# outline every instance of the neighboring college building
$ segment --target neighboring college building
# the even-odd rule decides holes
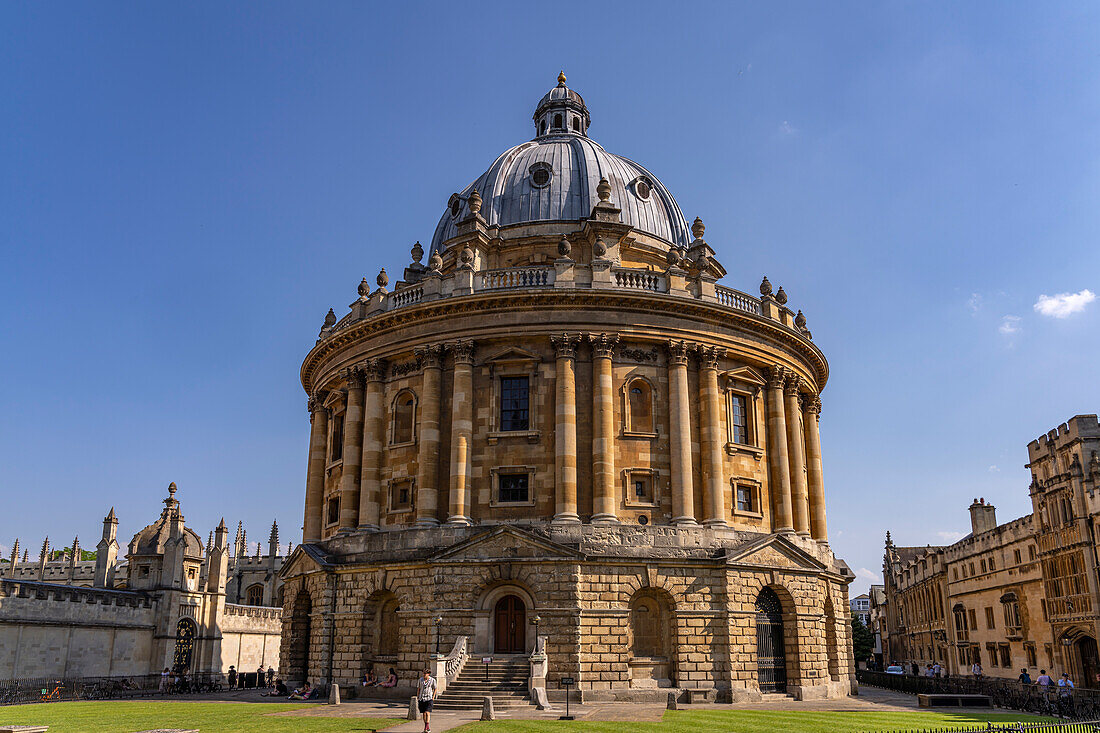
[[[1100,514],[1100,426],[1096,415],[1078,415],[1028,445],[1033,513],[998,526],[993,505],[976,498],[970,507],[972,533],[950,546],[899,547],[887,536],[884,558],[885,602],[885,660],[924,664],[938,660],[953,674],[967,673],[974,662],[982,663],[986,675],[1015,678],[1021,668],[1069,673],[1080,686],[1100,687],[1100,665],[1096,641],[1100,632],[1100,589],[1097,576],[1097,518]]]
[[[466,660],[490,656],[522,665],[534,695],[572,676],[584,699],[664,699],[668,688],[691,688],[711,699],[749,699],[780,690],[804,699],[846,696],[854,687],[847,588],[853,576],[828,546],[818,421],[828,367],[801,314],[764,278],[758,298],[717,284],[726,273],[697,218],[690,227],[670,192],[643,166],[606,151],[589,137],[590,110],[562,75],[533,111],[535,138],[508,150],[448,202],[429,248],[413,245],[412,262],[391,291],[384,270],[373,289],[364,279],[348,314],[330,313],[301,370],[311,422],[303,543],[286,562],[282,669],[292,681],[354,685],[367,666],[395,669],[407,687],[437,650],[442,685],[457,676]]]
[[[870,595],[865,593],[850,599],[850,604],[851,617],[859,619],[864,626],[870,627]]]
[[[118,521],[113,508],[103,521],[103,532],[93,560],[82,560],[77,538],[63,559],[53,559],[47,538],[37,561],[19,560],[19,540],[14,541],[10,562],[0,563],[0,678],[123,676],[157,674],[166,666],[198,673],[225,672],[231,664],[243,671],[255,671],[259,664],[277,666],[282,625],[280,608],[282,583],[278,574],[286,555],[279,553],[278,528],[273,525],[266,555],[245,556],[244,529],[238,528],[237,542],[231,550],[224,521],[211,533],[206,548],[197,533],[186,527],[173,482],[159,519],[132,537],[124,560],[119,561]],[[231,576],[249,605],[234,604],[238,592],[226,595]]]

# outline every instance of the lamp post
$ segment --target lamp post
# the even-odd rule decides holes
[[[440,615],[436,615],[433,619],[433,623],[435,627],[435,656],[438,658],[440,654],[440,627],[443,621],[443,617]]]

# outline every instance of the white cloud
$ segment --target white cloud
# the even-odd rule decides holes
[[[778,131],[779,129],[780,134],[790,136],[796,135],[798,133],[798,129],[792,125],[789,121],[784,120],[779,126]]]
[[[972,293],[966,304],[969,311],[975,316],[981,310],[983,303],[983,298],[981,294],[977,293]]]
[[[1019,332],[1019,323],[1022,318],[1012,315],[1006,315],[1002,317],[1002,321],[998,329],[999,332],[1004,335],[1012,335]]]
[[[1088,289],[1084,289],[1076,293],[1063,293],[1052,296],[1042,294],[1034,305],[1034,310],[1042,315],[1062,319],[1084,310],[1087,305],[1096,299],[1096,295]]]
[[[990,473],[1000,472],[999,466],[995,465],[990,465],[988,469]]]
[[[882,576],[866,568],[861,568],[856,569],[856,576],[867,579],[873,582],[880,581]]]
[[[935,534],[946,544],[954,543],[959,540],[964,536],[961,532],[953,531],[939,531]]]

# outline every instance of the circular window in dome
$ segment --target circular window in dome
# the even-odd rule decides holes
[[[645,179],[638,179],[635,183],[633,188],[636,195],[639,199],[648,200],[651,194],[651,184]]]
[[[549,165],[542,163],[537,163],[530,168],[530,176],[531,184],[537,188],[542,188],[548,186],[552,178],[552,170]]]
[[[450,211],[453,218],[457,218],[461,210],[461,199],[457,195],[452,198],[450,207]]]

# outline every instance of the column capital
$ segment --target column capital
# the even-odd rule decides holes
[[[802,395],[802,409],[807,413],[816,414],[820,414],[821,406],[821,399],[816,395],[808,393]]]
[[[688,342],[680,340],[670,340],[666,345],[667,352],[670,366],[686,366],[688,363],[688,358],[691,346]]]
[[[706,370],[717,370],[719,360],[725,356],[725,349],[719,347],[702,345],[697,345],[696,350],[700,363],[700,368]]]
[[[793,396],[798,397],[802,381],[800,377],[792,373],[788,372],[785,382],[785,393],[789,396]]]
[[[441,344],[427,344],[414,349],[414,354],[417,361],[418,367],[425,369],[431,368],[436,369],[442,369],[442,364],[443,348]]]
[[[365,360],[360,366],[366,381],[371,382],[377,382],[384,381],[386,377],[388,366],[387,360],[380,358]]]
[[[307,409],[311,416],[317,412],[325,410],[324,404],[328,396],[327,392],[322,390],[318,390],[308,397],[307,402]]]
[[[475,344],[473,340],[462,340],[451,344],[450,348],[453,354],[455,364],[459,364],[472,365],[474,360]]]
[[[575,358],[577,345],[581,339],[581,335],[576,333],[562,333],[560,334],[551,335],[550,339],[555,349],[557,358]]]
[[[766,380],[767,378],[767,387],[771,389],[782,389],[788,373],[786,368],[778,365],[774,365],[764,369]]]
[[[613,355],[613,350],[619,341],[619,334],[604,334],[606,333],[594,334],[589,333],[587,337],[592,347],[594,358],[604,358],[611,359]]]
[[[358,365],[341,370],[340,375],[346,380],[346,389],[362,389],[364,374],[360,366]]]

